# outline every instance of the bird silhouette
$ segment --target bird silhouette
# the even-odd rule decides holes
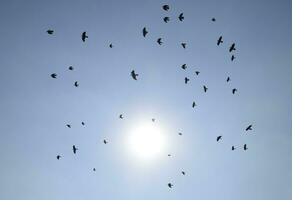
[[[233,145],[231,149],[233,151],[236,149]]]
[[[66,124],[67,127],[70,128],[71,128],[71,125],[70,124]]]
[[[222,37],[221,35],[217,41],[217,44],[219,47],[220,43],[223,43]]]
[[[230,52],[237,50],[235,48],[235,43],[234,43],[230,46],[229,51]]]
[[[170,8],[170,6],[168,5],[164,5],[162,6],[163,10],[168,11]]]
[[[137,76],[140,74],[136,74],[134,70],[132,70],[131,73],[132,78],[135,80],[137,80]]]
[[[74,70],[73,66],[69,66],[69,68],[68,69],[72,71],[73,70]]]
[[[195,101],[193,101],[192,105],[193,109],[196,105]]]
[[[187,84],[190,79],[186,77],[185,78],[185,84]]]
[[[236,91],[237,93],[237,89],[235,87],[233,90],[232,88],[232,92],[234,95]]]
[[[172,154],[168,154],[168,157],[172,156],[170,155]]]
[[[147,33],[148,35],[148,30],[147,32],[146,27],[144,27],[142,32],[144,37],[146,37]]]
[[[198,75],[199,75],[200,72],[199,71],[195,71],[195,74]]]
[[[163,41],[162,43],[162,38],[158,38],[157,41],[158,44],[161,45],[162,45]]]
[[[245,150],[249,149],[247,148],[247,144],[244,144],[244,150]]]
[[[86,124],[83,122],[80,123],[84,126]]]
[[[84,32],[83,32],[81,36],[83,42],[85,42],[85,41],[88,37],[86,34],[88,33]]]
[[[113,48],[113,44],[112,43],[108,46],[111,48]]]
[[[186,174],[184,171],[180,172],[184,175]]]
[[[247,131],[252,130],[252,125],[250,125],[244,130]]]
[[[231,80],[230,77],[227,77],[226,82],[229,82]]]
[[[236,58],[235,57],[233,54],[231,57],[231,61],[232,61]]]
[[[221,135],[217,137],[216,140],[217,142],[222,139],[222,136]]]
[[[203,88],[205,93],[206,93],[208,89],[204,84]]]
[[[104,139],[103,142],[105,145],[106,143],[107,145],[108,141]]]
[[[78,147],[77,149],[75,145],[74,144],[72,149],[74,154],[76,154],[76,152],[78,149]]]
[[[50,29],[46,31],[48,34],[52,35],[54,32],[55,31]]]
[[[123,114],[120,114],[119,117],[121,119],[123,119]]]
[[[173,184],[172,183],[168,183],[168,187],[171,188],[173,187]]]
[[[61,157],[62,156],[58,155],[55,157],[59,160]]]
[[[182,136],[182,133],[180,132],[179,131],[178,135]]]
[[[186,43],[181,43],[182,46],[185,50],[186,46]]]
[[[96,168],[93,168],[93,171],[96,171]]]
[[[217,20],[214,18],[212,18],[212,21],[215,22]]]
[[[57,78],[57,74],[56,73],[52,73],[54,74],[51,74],[52,79],[53,78]]]
[[[187,66],[188,65],[184,64],[180,67],[185,70],[187,67]]]
[[[166,24],[167,23],[170,21],[170,18],[168,17],[164,17],[163,20]]]
[[[183,13],[181,13],[178,18],[180,21],[183,21],[184,19]]]
[[[152,122],[155,122],[155,118],[152,118]]]
[[[74,86],[77,87],[79,86],[78,82],[76,81],[75,80]]]

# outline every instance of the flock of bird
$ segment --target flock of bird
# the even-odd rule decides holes
[[[135,72],[135,70],[130,71],[130,75],[136,82],[138,79],[139,74]],[[88,38],[87,32],[83,32],[81,35],[81,40],[85,43]],[[145,26],[142,30],[142,34],[145,39],[148,33],[149,33],[146,27]],[[180,13],[177,19],[181,22],[185,19],[184,14],[185,13]],[[233,42],[229,48],[229,52],[231,53],[236,50],[235,45]],[[223,42],[223,36],[220,36],[217,41],[217,46],[220,46]],[[163,5],[162,8],[165,12],[170,10],[170,6],[168,5]],[[171,18],[167,16],[163,18],[164,23],[169,23]],[[76,154],[78,149],[75,145],[74,146],[73,144],[72,149],[73,154]],[[252,123],[245,128],[245,131],[251,131],[252,129]],[[217,135],[216,141],[219,142],[223,139],[223,135],[219,135],[218,137]],[[54,30],[50,29],[46,31],[49,35],[53,35],[54,34]],[[158,44],[161,45],[163,44],[162,38],[158,38],[157,41]],[[51,76],[54,80],[55,79],[59,76],[55,73],[52,73]],[[206,93],[208,89],[207,85],[203,85],[203,91]],[[186,84],[191,80],[187,77],[185,77],[184,82]],[[184,64],[180,67],[184,70],[188,69],[187,68],[187,65]],[[187,47],[187,43],[181,43],[182,48],[186,48]],[[232,152],[238,148],[233,145],[232,144],[231,148]],[[233,88],[231,93],[235,94],[238,90],[235,88]],[[196,107],[197,105],[194,100],[192,103],[192,108]],[[170,188],[174,187],[173,186],[173,183],[169,183],[166,185]],[[245,151],[248,149],[246,144],[243,145],[243,150]],[[231,56],[231,61],[235,60],[235,56],[233,53]],[[74,84],[75,87],[78,87],[79,85],[78,81],[75,81]],[[69,66],[68,70],[72,71],[74,70],[73,66]],[[232,78],[228,77],[227,76],[226,82],[230,82]],[[120,119],[124,119],[123,113],[118,116]],[[199,71],[194,71],[197,76],[201,73]],[[57,155],[56,157],[58,160],[61,159],[61,155]],[[107,144],[108,142],[105,138],[102,143]],[[187,175],[185,171],[181,171],[182,176],[183,175]],[[211,20],[212,22],[216,22],[216,18],[212,18]],[[67,128],[71,128],[71,124],[66,124]],[[113,44],[110,44],[108,47],[113,48]],[[81,122],[82,126],[85,126],[85,122]],[[178,135],[182,136],[182,132],[179,132]],[[156,122],[154,118],[152,118],[152,122]],[[95,167],[92,171],[96,171]],[[168,154],[169,157],[172,154]]]

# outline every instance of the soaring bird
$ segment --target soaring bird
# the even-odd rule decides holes
[[[170,21],[170,18],[168,17],[164,17],[163,20],[166,24],[167,23]]]
[[[86,32],[83,32],[81,36],[83,42],[85,42],[85,41],[88,37],[86,34]]]
[[[185,172],[184,171],[180,172],[184,175],[185,175]]]
[[[184,19],[183,13],[181,13],[178,18],[180,21],[183,21]]]
[[[233,151],[236,149],[233,145],[231,149]]]
[[[247,144],[244,144],[244,150],[245,150],[249,149],[247,148]]]
[[[193,109],[196,105],[195,101],[193,101],[192,105]]]
[[[96,171],[96,168],[93,168],[93,171]]]
[[[50,29],[46,31],[48,34],[52,35],[54,32],[55,31]]]
[[[252,130],[252,125],[249,125],[245,130],[247,131]]]
[[[199,75],[200,72],[199,71],[195,71],[195,74],[198,75]]]
[[[179,131],[178,135],[182,136],[182,133],[180,132]]]
[[[55,157],[59,160],[61,157],[62,156],[58,155]]]
[[[163,41],[162,43],[162,38],[158,38],[157,41],[158,44],[161,45],[162,45]]]
[[[107,141],[107,140],[104,139],[103,142],[105,144],[109,143]]]
[[[172,156],[170,155],[172,154],[168,154],[168,157]]]
[[[70,124],[66,124],[67,127],[70,128],[71,128],[71,125]]]
[[[212,18],[212,21],[215,22],[217,20],[214,18]]]
[[[77,87],[79,86],[78,82],[76,81],[75,80],[74,86]]]
[[[86,124],[83,122],[80,123],[84,126]]]
[[[108,46],[111,48],[113,48],[113,44],[112,43]]]
[[[123,114],[120,114],[119,117],[121,119],[123,119]]]
[[[234,43],[230,46],[229,51],[230,52],[237,50],[235,48],[235,43]]]
[[[51,74],[52,79],[53,78],[57,78],[57,74],[56,73],[52,73],[54,74]]]
[[[208,88],[204,85],[203,88],[205,93],[206,91],[207,93]]]
[[[163,10],[168,11],[170,9],[169,5],[164,5],[162,6]]]
[[[173,184],[172,183],[168,183],[168,187],[171,188],[173,187]]]
[[[152,122],[155,122],[155,118],[152,118]]]
[[[74,70],[73,66],[69,66],[69,68],[68,69],[72,71],[73,70]]]
[[[185,70],[187,67],[187,66],[188,65],[184,64],[180,67]]]
[[[135,80],[137,80],[137,76],[140,74],[136,74],[134,70],[132,70],[131,73],[132,78]]]
[[[232,61],[236,58],[235,57],[233,54],[231,57],[231,61]]]
[[[77,149],[75,145],[74,144],[72,149],[74,154],[76,154],[76,152],[78,149],[78,147]]]
[[[227,77],[226,82],[229,82],[230,81],[230,77]]]
[[[218,136],[216,140],[217,142],[222,139],[222,136]]]
[[[146,37],[147,33],[148,35],[148,30],[147,32],[146,27],[144,27],[142,31],[144,37]]]
[[[236,91],[237,93],[237,89],[235,87],[233,90],[232,88],[232,92],[234,95]]]
[[[220,43],[223,43],[222,37],[221,35],[217,41],[217,44],[219,47]]]
[[[185,84],[187,84],[190,79],[186,77],[185,78]]]
[[[181,43],[182,46],[185,50],[186,46],[186,43]]]

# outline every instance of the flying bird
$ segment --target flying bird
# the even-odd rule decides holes
[[[170,21],[170,18],[168,17],[164,17],[163,20],[166,24],[167,23]]]
[[[229,82],[230,81],[230,77],[227,77],[226,82]]]
[[[197,105],[196,104],[193,100],[192,106],[193,108]]]
[[[123,119],[123,114],[120,114],[119,117],[121,119]]]
[[[61,157],[62,156],[58,155],[55,157],[59,160]]]
[[[93,171],[96,171],[96,168],[93,168]]]
[[[222,136],[218,136],[216,140],[217,142],[222,139]]]
[[[180,172],[184,175],[185,175],[185,172],[184,171]]]
[[[185,70],[187,67],[187,66],[188,65],[184,64],[180,67]]]
[[[71,128],[71,125],[70,124],[66,124],[67,127],[70,128]]]
[[[214,18],[212,18],[212,21],[215,22],[217,20]]]
[[[220,43],[223,43],[222,37],[221,35],[217,41],[217,44],[219,47]]]
[[[152,118],[152,122],[155,122],[155,118]]]
[[[247,148],[247,144],[244,144],[244,150],[245,150],[249,149]]]
[[[229,51],[230,52],[237,50],[235,48],[235,43],[234,43],[230,46]]]
[[[81,36],[83,42],[85,42],[85,41],[88,37],[86,34],[86,32],[83,32]]]
[[[187,84],[190,79],[186,77],[185,78],[185,84]]]
[[[177,134],[181,136],[183,134],[180,132]]]
[[[173,184],[172,183],[168,183],[168,187],[171,188],[173,187]]]
[[[186,46],[186,43],[181,43],[182,46],[185,50]]]
[[[172,156],[170,155],[172,154],[168,154],[168,157]]]
[[[247,131],[252,130],[252,125],[250,125],[244,130]]]
[[[103,142],[105,144],[109,143],[104,139]]]
[[[199,71],[195,71],[195,74],[198,75],[199,75],[200,72]]]
[[[46,31],[48,34],[52,35],[54,32],[55,31],[50,29]]]
[[[132,78],[135,80],[137,80],[137,76],[140,74],[136,74],[134,70],[132,70],[131,73]]]
[[[80,123],[84,126],[86,124],[83,122]]]
[[[205,93],[206,93],[208,89],[204,84],[203,88]]]
[[[57,78],[57,74],[56,73],[52,73],[54,74],[51,74],[52,79],[53,78]]]
[[[147,32],[146,27],[144,27],[142,33],[143,31],[143,35],[145,38],[148,33],[148,30]]]
[[[181,13],[178,18],[180,21],[183,21],[184,19],[183,13]]]
[[[79,86],[78,82],[76,81],[75,80],[74,86],[77,87]]]
[[[237,89],[235,87],[233,90],[232,88],[232,92],[234,95],[236,91],[237,93]]]
[[[78,147],[77,149],[75,145],[74,144],[72,149],[74,154],[76,154],[76,152],[78,149]]]
[[[232,61],[236,58],[235,57],[233,54],[231,57],[231,61]]]
[[[233,151],[236,149],[233,145],[231,149]]]
[[[112,43],[108,46],[111,48],[113,48],[113,44]]]
[[[162,45],[163,41],[162,43],[162,38],[158,38],[157,41],[158,44],[161,45]]]
[[[68,69],[72,71],[73,70],[74,70],[73,66],[69,66],[69,68]]]
[[[169,5],[164,5],[162,6],[163,10],[168,11],[170,9]]]

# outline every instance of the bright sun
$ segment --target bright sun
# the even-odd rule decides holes
[[[128,140],[128,146],[131,153],[132,154],[138,158],[142,160],[152,160],[156,158],[157,158],[165,153],[166,142],[165,137],[161,129],[157,128],[159,127],[154,123],[148,122],[150,123],[145,123],[137,124],[137,125],[130,133]]]

